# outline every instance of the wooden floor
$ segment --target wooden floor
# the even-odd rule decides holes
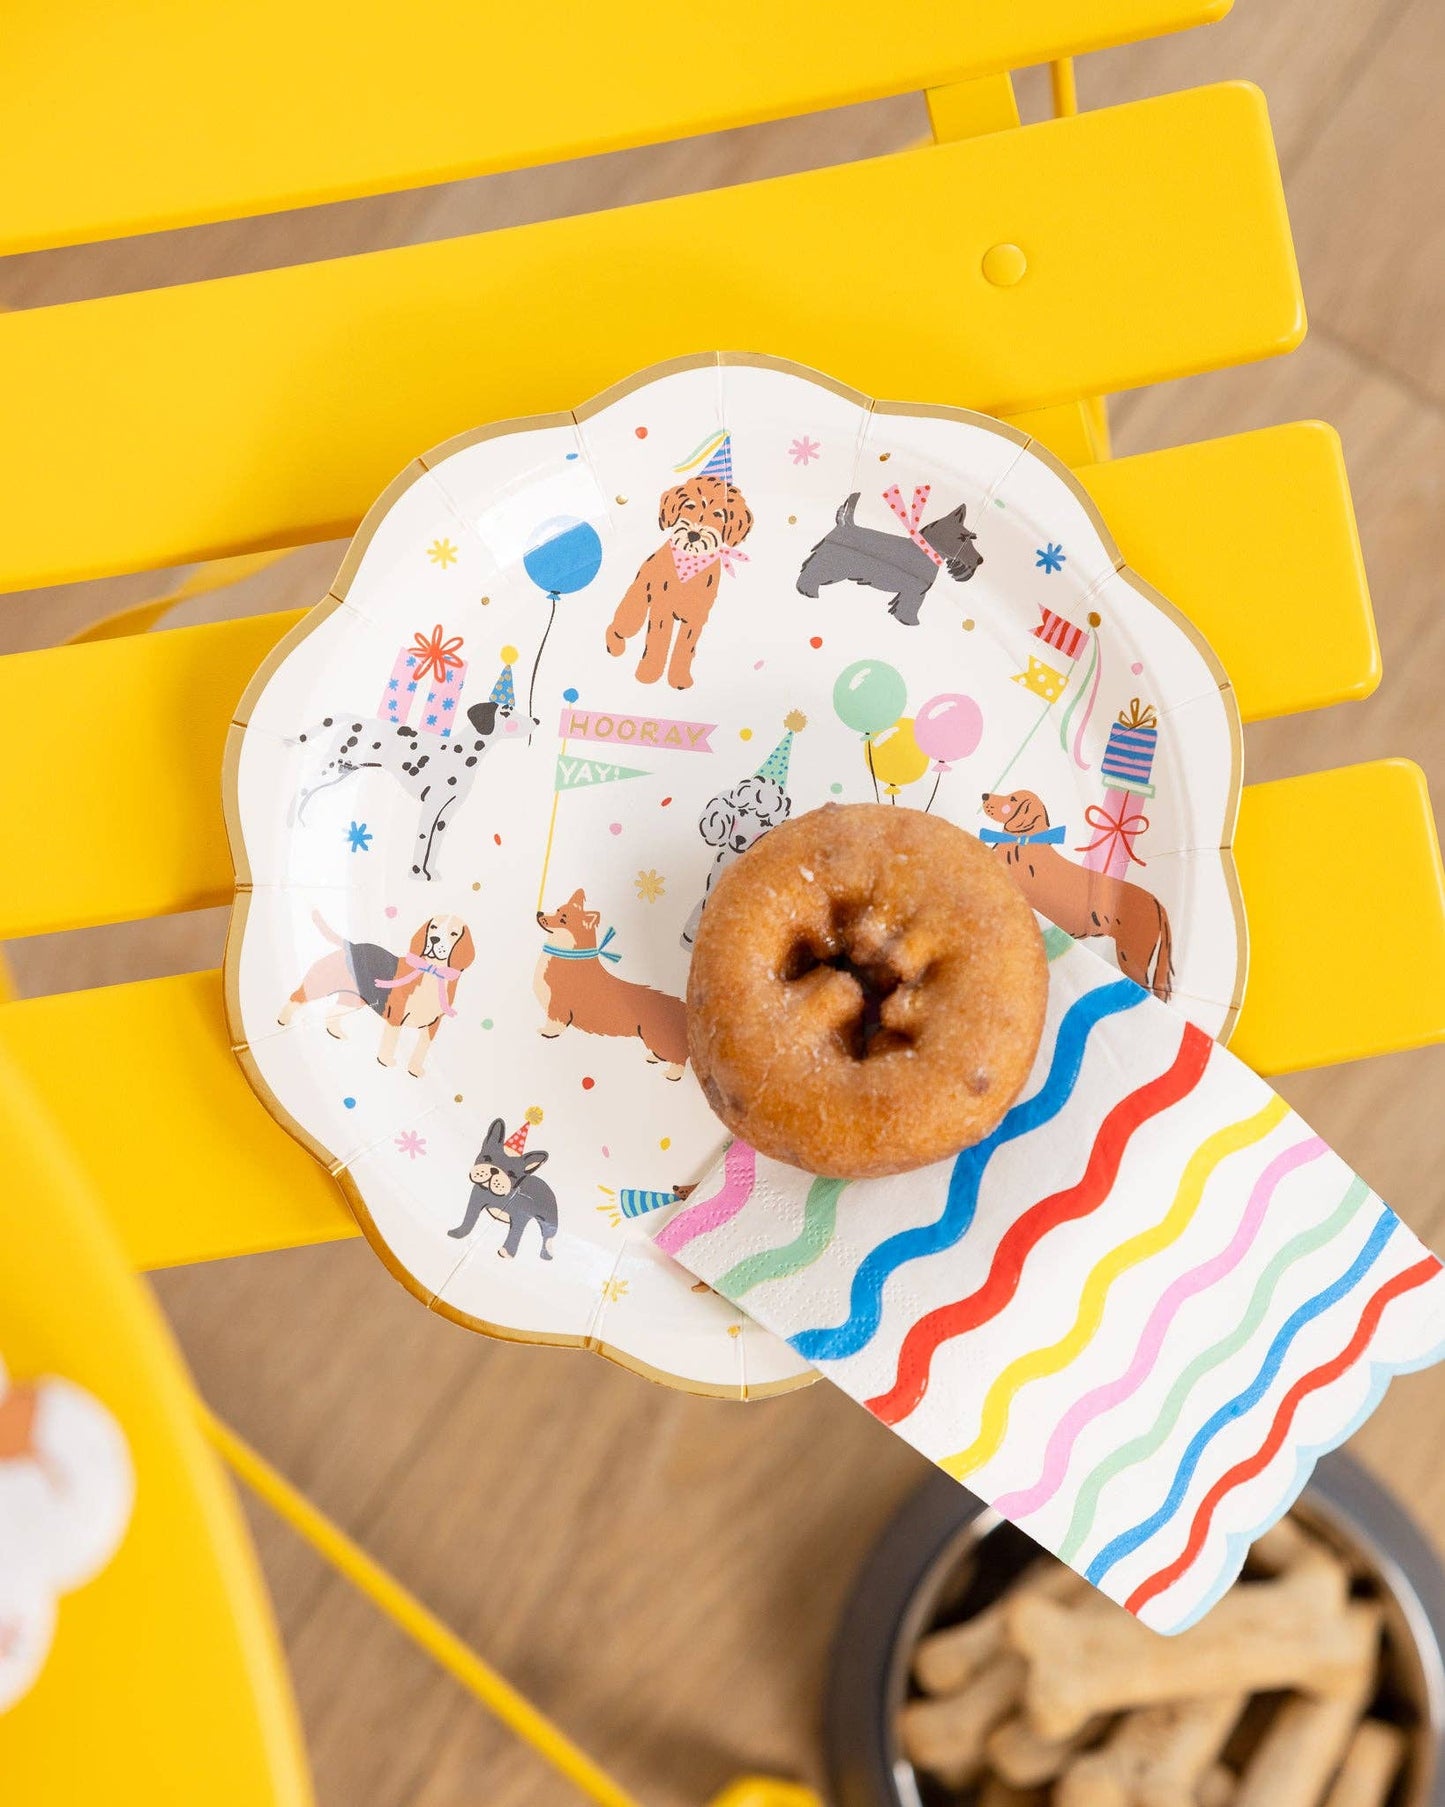
[[[586,1356],[491,1345],[426,1314],[354,1243],[164,1274],[155,1283],[205,1393],[218,1409],[651,1804],[698,1803],[745,1767],[816,1776],[819,1705],[831,1631],[855,1567],[886,1518],[920,1478],[922,1460],[825,1383],[777,1402],[741,1407],[679,1397]],[[1246,752],[1253,777],[1402,752],[1420,760],[1445,798],[1445,609],[1445,340],[1438,323],[1445,268],[1439,73],[1445,66],[1445,11],[1436,0],[1237,0],[1235,15],[1210,31],[1091,58],[1078,71],[1086,107],[1232,75],[1256,79],[1270,95],[1313,323],[1306,347],[1288,360],[1120,399],[1113,410],[1119,450],[1132,451],[1301,417],[1324,416],[1344,433],[1379,618],[1386,682],[1372,702],[1252,730]],[[0,262],[0,306],[25,306],[441,236],[879,151],[923,132],[921,103],[910,100],[577,165],[109,246]],[[252,1517],[289,1653],[323,1807],[534,1807],[571,1798],[564,1788],[263,1512]],[[1445,1246],[1445,1053],[1435,1050],[1297,1078],[1284,1087],[1293,1103],[1438,1247]],[[25,990],[56,990],[215,963],[221,923],[210,914],[33,942],[11,950]],[[1438,1460],[1445,1370],[1400,1381],[1356,1445],[1445,1546],[1445,1465]],[[50,643],[81,621],[155,588],[153,577],[0,601],[0,648]],[[254,580],[224,607],[271,608],[318,597],[337,563],[335,548],[311,548]],[[1340,827],[1370,860],[1370,823]],[[1019,84],[1037,114],[1045,87],[1033,71]],[[196,1183],[225,1186],[223,1166]]]

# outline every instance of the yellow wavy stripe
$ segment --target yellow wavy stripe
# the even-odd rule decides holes
[[[1284,1100],[1275,1096],[1260,1112],[1215,1132],[1200,1145],[1187,1163],[1169,1212],[1157,1224],[1115,1247],[1096,1264],[1086,1280],[1074,1325],[1058,1342],[1017,1359],[995,1380],[984,1401],[979,1434],[969,1447],[940,1461],[940,1467],[959,1481],[987,1464],[1002,1445],[1014,1397],[1031,1381],[1060,1371],[1082,1351],[1099,1329],[1109,1288],[1123,1273],[1168,1247],[1180,1237],[1195,1214],[1210,1176],[1228,1155],[1267,1136],[1289,1112]]]

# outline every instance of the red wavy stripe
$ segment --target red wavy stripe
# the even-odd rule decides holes
[[[1129,1139],[1143,1123],[1188,1095],[1204,1075],[1213,1047],[1212,1040],[1192,1023],[1186,1025],[1178,1054],[1169,1069],[1122,1099],[1104,1119],[1098,1131],[1083,1176],[1077,1184],[1043,1199],[1018,1218],[999,1243],[989,1273],[980,1287],[964,1298],[929,1312],[912,1325],[902,1341],[893,1388],[865,1402],[868,1409],[885,1423],[895,1424],[915,1410],[928,1388],[932,1358],[942,1343],[978,1327],[998,1314],[1016,1294],[1027,1258],[1044,1236],[1061,1224],[1090,1214],[1106,1199],[1114,1183]]]
[[[1174,1583],[1192,1564],[1202,1548],[1218,1505],[1229,1492],[1261,1473],[1282,1447],[1298,1408],[1307,1396],[1331,1384],[1357,1362],[1375,1335],[1384,1312],[1391,1300],[1431,1280],[1441,1270],[1441,1262],[1429,1255],[1415,1265],[1396,1274],[1371,1297],[1348,1345],[1335,1357],[1301,1377],[1282,1399],[1261,1449],[1229,1470],[1205,1496],[1195,1515],[1186,1547],[1175,1561],[1140,1584],[1125,1602],[1127,1610],[1137,1614],[1147,1603]]]

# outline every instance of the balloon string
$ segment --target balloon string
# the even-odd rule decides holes
[[[1005,779],[1021,757],[1027,746],[1050,713],[1051,703],[1046,702],[1045,707],[991,787],[991,791],[997,791]]]
[[[924,813],[929,813],[936,798],[942,774],[941,770],[935,774],[935,783],[927,805],[926,804]]]
[[[875,802],[881,802],[876,773],[873,761],[873,737],[871,733],[865,735],[865,754],[875,795]]]
[[[528,691],[528,712],[529,720],[535,721],[534,702],[535,685],[541,657],[547,643],[556,614],[559,592],[552,590],[549,594],[550,607],[549,619],[534,659]],[[528,741],[529,746],[534,734],[529,730]]]

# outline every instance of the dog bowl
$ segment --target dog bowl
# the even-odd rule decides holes
[[[896,1740],[897,1714],[909,1691],[909,1671],[915,1645],[927,1631],[971,1616],[1000,1594],[1039,1550],[1025,1535],[941,1473],[934,1473],[887,1527],[860,1574],[837,1633],[825,1714],[825,1741],[834,1807],[931,1807],[955,1799],[915,1772]],[[1347,1560],[1359,1588],[1377,1597],[1384,1607],[1384,1652],[1375,1711],[1411,1732],[1410,1755],[1389,1807],[1445,1807],[1445,1769],[1439,1758],[1445,1711],[1445,1568],[1394,1498],[1358,1464],[1338,1452],[1322,1461],[1293,1512],[1305,1525]]]

